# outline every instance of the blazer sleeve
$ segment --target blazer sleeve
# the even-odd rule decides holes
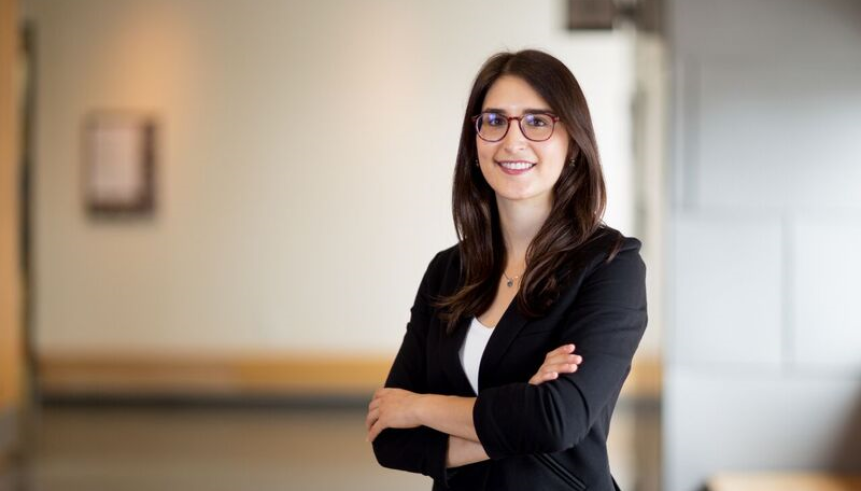
[[[373,442],[373,448],[377,461],[384,467],[418,473],[429,476],[446,484],[449,473],[446,467],[449,435],[424,426],[416,428],[408,429],[388,428],[382,431]],[[428,324],[433,311],[429,306],[429,277],[432,273],[438,254],[430,263],[418,290],[402,342],[385,383],[385,387],[405,389],[417,393],[427,393],[427,378],[426,373],[427,361],[426,344]]]
[[[577,353],[583,356],[583,361],[576,372],[562,375],[557,379],[537,385],[517,383],[482,390],[475,403],[473,417],[477,434],[490,458],[495,460],[514,455],[559,452],[575,446],[588,434],[593,424],[620,389],[630,369],[632,359],[647,324],[645,280],[645,265],[639,254],[639,241],[628,237],[626,241],[633,241],[636,247],[624,247],[609,264],[601,261],[584,280],[571,307],[563,320],[561,343],[575,343]]]

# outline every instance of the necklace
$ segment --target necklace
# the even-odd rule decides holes
[[[513,287],[515,281],[519,280],[522,275],[516,276],[512,278],[510,277],[503,271],[503,274],[507,281],[507,283],[506,283],[508,287]]]

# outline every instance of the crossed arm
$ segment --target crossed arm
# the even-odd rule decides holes
[[[473,409],[477,398],[427,394],[419,394],[402,389],[390,388],[381,388],[376,391],[370,404],[366,422],[368,432],[367,441],[372,442],[385,428],[414,428],[425,425],[449,436],[446,467],[456,467],[489,459],[477,435],[473,421]],[[548,353],[543,364],[528,382],[535,385],[554,380],[561,373],[575,373],[583,357],[573,354],[576,347],[572,344],[566,344]]]

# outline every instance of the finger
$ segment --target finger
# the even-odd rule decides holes
[[[542,383],[547,380],[550,375],[551,374],[543,373],[537,373],[529,380],[529,384],[534,385],[538,385]]]
[[[546,358],[552,357],[558,355],[563,355],[573,353],[575,349],[575,344],[567,344],[559,347],[552,351],[548,352]]]
[[[579,355],[569,354],[559,354],[547,359],[544,364],[545,365],[561,363],[573,363],[578,364],[582,363],[583,357]]]
[[[548,379],[548,377],[552,377],[552,372],[545,371],[543,366],[530,378],[529,383],[536,385],[540,384]]]
[[[552,364],[563,363],[567,360],[570,355],[563,353],[559,353],[547,358],[543,365],[548,365]]]
[[[567,355],[565,356],[557,356],[547,359],[542,365],[540,370],[547,367],[560,364],[567,363],[569,362]]]
[[[565,363],[574,364],[578,364],[582,363],[583,359],[583,357],[579,355],[570,354],[565,357],[564,362]]]
[[[543,367],[530,379],[530,383],[537,385],[544,382],[558,378],[559,372],[555,370],[551,367]]]
[[[563,345],[547,353],[547,357],[568,352],[568,347],[571,345]]]
[[[367,441],[372,443],[379,434],[384,428],[381,422],[377,421],[370,429],[367,437]]]
[[[380,417],[380,409],[378,408],[371,411],[368,411],[368,415],[365,419],[365,427],[370,428],[372,424],[377,421]]]
[[[559,372],[568,373],[573,372],[577,370],[578,365],[574,364],[564,363],[548,365],[546,367],[542,367],[543,372],[546,373]]]
[[[369,412],[366,418],[366,428],[368,431],[373,424],[375,422],[379,419],[379,410],[375,409],[375,410]]]
[[[539,384],[558,378],[558,374],[555,372],[551,372],[547,373],[536,374],[530,382],[533,385],[541,385]]]

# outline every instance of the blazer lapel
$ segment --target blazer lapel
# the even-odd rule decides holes
[[[442,363],[443,371],[455,391],[457,395],[467,396],[476,395],[465,373],[459,357],[459,351],[465,339],[469,325],[470,319],[466,318],[459,321],[454,333],[450,335],[443,333],[442,348],[441,353],[443,358]]]
[[[493,386],[493,375],[499,365],[503,361],[505,353],[519,333],[528,323],[528,319],[519,313],[515,299],[511,303],[495,328],[483,353],[479,369],[479,388]],[[457,395],[466,396],[473,396],[477,395],[474,391],[465,373],[459,357],[459,351],[465,339],[471,319],[467,318],[459,321],[455,332],[451,335],[443,334],[441,355],[443,371]]]
[[[516,296],[511,302],[498,323],[489,339],[481,360],[479,372],[479,388],[493,385],[493,376],[498,366],[502,361],[506,352],[516,337],[528,322],[528,318],[520,314],[517,304]]]

